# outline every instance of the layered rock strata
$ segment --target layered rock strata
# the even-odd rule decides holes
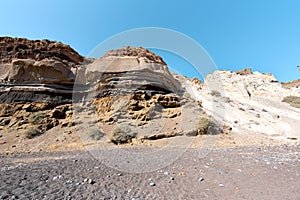
[[[172,93],[182,93],[181,83],[174,78],[169,71],[168,67],[162,58],[147,50],[140,47],[136,48],[128,46],[123,48],[109,51],[104,56],[99,59],[95,60],[86,66],[86,70],[84,72],[84,76],[80,75],[77,77],[85,77],[82,79],[76,82],[81,84],[84,83],[92,86],[96,84],[97,96],[98,98],[111,95],[116,95],[121,93],[128,94],[140,91],[145,92],[150,96],[159,93],[163,94]]]
[[[4,103],[13,102],[19,102],[23,103],[32,102],[43,102],[70,103],[72,96],[72,89],[78,68],[82,65],[84,58],[75,51],[70,46],[57,42],[52,42],[48,40],[31,40],[19,38],[0,37],[0,102]]]
[[[148,138],[157,138],[182,135],[186,132],[191,132],[190,127],[184,129],[179,126],[183,106],[189,103],[191,109],[193,101],[183,96],[185,92],[180,82],[169,72],[168,67],[162,58],[147,50],[140,47],[136,48],[129,46],[109,51],[102,57],[98,59],[84,58],[70,47],[61,43],[44,40],[30,40],[19,38],[0,37],[0,129],[4,131],[26,129],[28,138],[41,134],[55,126],[70,127],[79,124],[90,124],[72,118],[78,119],[80,114],[92,109],[95,115],[93,120],[97,130],[118,123],[125,124],[129,122],[143,128],[147,124],[156,124],[167,120],[175,125],[162,131],[151,131],[147,134],[139,137]],[[193,127],[193,136],[198,134],[197,127]],[[128,140],[118,140],[114,143],[122,143]],[[73,114],[74,105],[77,116]],[[178,126],[176,131],[172,130],[176,125]],[[105,134],[109,134],[109,130]]]
[[[226,71],[215,71],[214,73],[207,75],[203,84],[198,84],[194,82],[190,81],[189,89],[193,95],[190,97],[202,102],[203,109],[209,114],[213,116],[219,121],[229,125],[233,131],[239,133],[263,134],[281,139],[300,139],[299,129],[300,113],[300,94],[299,81],[295,81],[288,83],[281,83],[271,74],[266,74],[258,72],[253,72],[250,68],[236,72]]]

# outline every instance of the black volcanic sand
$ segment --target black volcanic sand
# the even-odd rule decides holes
[[[0,167],[1,171],[0,180],[0,199],[300,199],[300,145],[294,146],[252,147],[226,148],[215,148],[204,158],[200,159],[197,150],[190,149],[184,153],[182,157],[172,164],[160,170],[140,174],[121,172],[109,167],[95,159],[87,152],[48,152],[0,155]],[[156,184],[151,186],[150,182]]]

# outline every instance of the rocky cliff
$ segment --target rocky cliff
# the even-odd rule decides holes
[[[84,72],[83,81],[78,79],[78,82],[91,85],[97,84],[98,91],[102,90],[98,95],[99,97],[107,95],[109,93],[114,94],[135,92],[139,90],[147,93],[151,96],[156,93],[178,93],[182,92],[181,83],[174,78],[169,71],[168,67],[162,58],[147,50],[140,47],[136,48],[127,46],[120,49],[112,50],[108,52],[102,57],[86,65],[86,68]],[[80,74],[79,77],[83,77]]]
[[[34,41],[21,38],[0,37],[0,102],[21,102],[25,103],[30,101],[33,102],[55,102],[59,103],[66,102],[71,102],[72,94],[72,89],[78,68],[82,65],[84,58],[75,51],[70,46],[57,42],[52,42],[48,40],[34,40]]]
[[[258,72],[252,72],[251,68],[236,72],[226,71],[216,71],[205,78],[204,84],[198,84],[190,82],[190,89],[193,98],[202,102],[203,107],[207,113],[212,115],[219,121],[221,121],[230,126],[233,131],[239,133],[263,134],[280,139],[289,139],[296,140],[300,138],[299,132],[300,110],[300,89],[298,85],[298,81],[294,81],[290,83],[279,83],[272,74],[266,74]]]
[[[86,123],[86,119],[92,118],[96,118],[105,134],[109,136],[114,143],[123,143],[127,142],[128,138],[151,139],[169,137],[180,135],[186,135],[190,134],[195,135],[202,134],[206,131],[199,131],[197,126],[200,116],[210,118],[202,112],[201,108],[197,102],[184,96],[185,90],[181,82],[170,73],[168,67],[162,58],[147,50],[140,47],[136,48],[128,46],[118,49],[109,51],[104,56],[89,63],[81,70],[75,85],[74,91],[77,91],[77,85],[81,89],[84,84],[87,92],[82,96],[78,95],[76,102],[81,102],[87,106],[83,113],[80,103],[78,109],[82,112],[76,112],[81,121]],[[194,113],[200,113],[196,117],[192,125],[182,128],[182,116],[187,105],[194,109]],[[168,128],[162,128],[163,124],[168,124]],[[191,106],[196,104],[196,107]]]
[[[155,140],[168,137],[182,136],[187,137],[208,134],[215,135],[223,132],[250,133],[270,135],[282,139],[291,139],[295,140],[299,139],[300,103],[300,94],[298,81],[284,84],[277,81],[273,75],[254,72],[249,68],[237,72],[223,71],[216,71],[206,77],[203,83],[196,78],[189,79],[182,76],[170,73],[167,65],[161,57],[146,49],[127,46],[119,49],[109,51],[100,58],[84,58],[70,47],[61,43],[44,40],[30,40],[18,38],[0,37],[0,145],[5,149],[9,149],[26,144],[30,147],[30,138],[40,143],[39,148],[46,149],[53,148],[53,143],[48,144],[53,138],[52,134],[56,134],[57,138],[54,143],[79,136],[81,142],[85,145],[100,143],[112,143],[117,144],[131,142],[142,143],[146,140]]]
[[[199,103],[187,97],[182,83],[169,72],[168,67],[161,57],[148,50],[142,48],[126,47],[109,51],[99,59],[84,58],[70,47],[61,43],[44,40],[30,40],[19,38],[0,37],[0,131],[12,134],[4,134],[9,137],[14,134],[19,138],[20,132],[24,132],[23,138],[33,138],[57,127],[74,134],[76,129],[83,142],[88,141],[83,138],[101,138],[105,136],[107,140],[117,144],[124,143],[137,139],[157,139],[167,137],[173,137],[177,135],[188,135],[195,136],[199,134],[205,134],[213,120],[203,112]],[[182,116],[186,119],[194,118],[193,123],[183,124]],[[205,122],[200,129],[198,123],[201,117]],[[187,112],[193,113],[186,117]]]

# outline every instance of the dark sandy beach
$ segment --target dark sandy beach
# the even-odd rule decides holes
[[[1,154],[0,166],[1,170],[0,181],[0,199],[7,199],[261,199],[300,199],[300,145],[291,146],[283,145],[284,146],[254,147],[215,147],[205,158],[199,158],[199,152],[192,148],[188,150],[178,159],[173,163],[159,170],[153,172],[137,173],[131,173],[119,171],[107,166],[94,158],[86,151],[20,153],[10,154]]]

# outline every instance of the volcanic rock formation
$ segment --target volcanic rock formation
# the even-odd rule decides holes
[[[163,59],[152,52],[141,47],[135,48],[129,46],[109,51],[100,58],[85,58],[81,56],[70,47],[61,43],[44,40],[30,40],[18,38],[0,37],[0,145],[5,145],[12,137],[19,138],[21,132],[25,138],[34,138],[39,135],[45,135],[53,130],[63,130],[65,134],[72,135],[77,132],[85,146],[97,143],[116,144],[131,142],[139,142],[177,136],[188,138],[201,134],[218,134],[228,130],[240,133],[264,134],[284,139],[289,138],[295,139],[299,138],[300,104],[299,80],[288,83],[279,83],[273,75],[254,72],[249,68],[237,72],[223,71],[216,71],[206,77],[203,83],[196,78],[190,79],[171,73]],[[24,141],[15,139],[19,144]],[[62,140],[68,137],[64,135]]]
[[[82,65],[84,58],[70,47],[58,42],[52,42],[48,40],[30,40],[19,38],[0,37],[0,78],[1,82],[0,87],[0,102],[24,102],[54,102],[58,103],[67,102],[71,103],[73,85],[76,75],[77,69]]]
[[[173,77],[163,59],[148,50],[142,48],[126,47],[109,51],[102,57],[98,59],[84,58],[68,46],[58,42],[53,42],[46,40],[30,40],[19,38],[0,37],[0,130],[7,132],[23,130],[27,138],[31,138],[40,135],[58,125],[65,129],[80,124],[77,128],[83,135],[83,139],[91,130],[95,136],[95,131],[108,136],[109,140],[117,144],[127,142],[134,138],[155,139],[180,135],[190,135],[205,134],[212,120],[201,110],[200,104],[184,96],[185,91],[180,81]],[[190,112],[195,121],[184,126],[180,123],[182,115],[187,119],[191,119],[185,115]],[[200,130],[197,125],[200,116],[208,120]],[[169,125],[163,129],[162,124],[158,127],[154,126],[163,122]],[[88,128],[80,125],[90,124]]]
[[[95,111],[93,118],[102,124],[102,129],[106,129],[105,133],[112,138],[119,138],[113,139],[114,143],[124,143],[131,138],[126,136],[142,138],[156,138],[169,137],[179,135],[184,135],[192,129],[195,135],[199,134],[196,126],[190,126],[186,128],[175,127],[181,125],[181,117],[183,108],[188,104],[196,104],[199,109],[194,113],[200,113],[195,118],[195,124],[198,124],[198,118],[205,115],[201,110],[199,105],[191,99],[184,97],[184,89],[181,83],[170,73],[166,64],[162,58],[147,50],[140,47],[136,48],[128,46],[118,49],[109,51],[102,57],[84,66],[84,70],[81,70],[74,88],[75,94],[78,86],[79,90],[84,86],[88,87],[84,96],[78,95],[76,102],[81,102],[88,106],[84,110],[88,112],[81,119],[82,122],[90,116],[92,111]],[[163,130],[160,127],[153,131],[154,124],[158,124],[162,122],[172,124],[173,127]],[[170,128],[174,128],[177,130],[170,133]],[[76,112],[77,116],[85,112]],[[120,138],[123,132],[128,132]],[[131,131],[135,134],[126,134]],[[91,105],[95,106],[91,110]],[[144,131],[146,126],[148,131]],[[119,127],[123,127],[121,131]]]
[[[98,94],[99,96],[105,96],[109,92],[118,94],[121,92],[126,93],[131,93],[138,90],[145,91],[151,96],[156,93],[178,93],[182,90],[180,82],[174,79],[174,78],[169,71],[167,65],[162,59],[162,58],[147,50],[140,47],[138,48],[128,46],[120,49],[112,50],[108,52],[101,58],[87,65],[84,76],[86,82],[90,84],[99,83],[98,89],[102,89],[102,94]]]

